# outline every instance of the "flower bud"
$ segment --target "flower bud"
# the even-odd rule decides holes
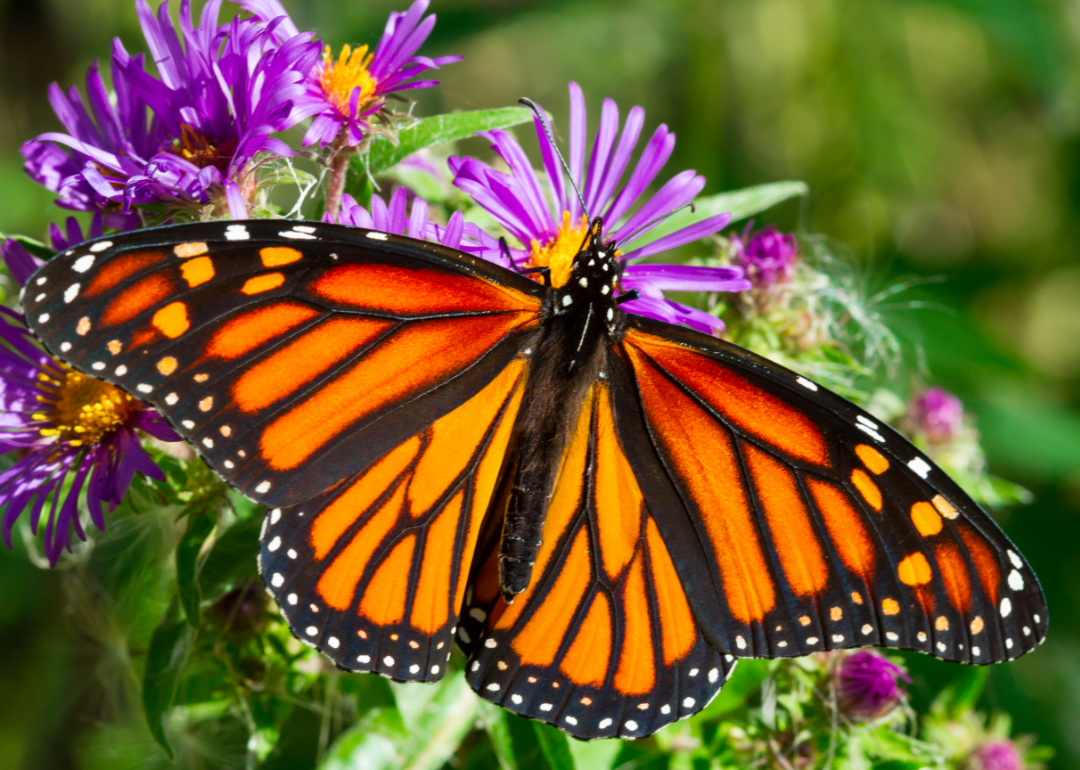
[[[972,754],[969,761],[970,770],[1023,770],[1024,764],[1023,759],[1016,745],[1008,739],[991,739],[980,745]]]
[[[742,236],[733,236],[732,241],[736,250],[736,262],[745,268],[746,276],[756,288],[766,288],[789,280],[798,256],[797,242],[794,235],[781,232],[771,225],[750,236],[748,227]]]
[[[951,441],[962,427],[963,421],[963,404],[956,396],[939,387],[934,387],[927,390],[909,403],[906,420],[915,431],[924,433],[931,444],[942,444]]]
[[[844,657],[838,666],[836,675],[838,696],[841,708],[851,717],[868,720],[883,716],[895,708],[904,693],[897,685],[898,677],[910,682],[899,666],[876,653],[866,650],[859,650]]]

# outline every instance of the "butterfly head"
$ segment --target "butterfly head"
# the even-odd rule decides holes
[[[618,287],[622,269],[615,243],[604,242],[600,236],[602,229],[600,220],[596,219],[585,242],[573,259],[569,276],[565,283],[555,290],[555,312],[559,314],[579,312],[587,312],[590,307],[608,322],[613,322],[617,315],[614,301],[619,292]]]

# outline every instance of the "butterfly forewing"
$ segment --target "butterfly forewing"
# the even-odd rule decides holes
[[[674,550],[679,571],[708,637],[718,649],[740,656],[777,657],[873,644],[917,650],[964,663],[989,663],[1012,658],[1034,648],[1045,637],[1047,615],[1041,590],[1030,568],[994,522],[933,463],[901,436],[849,403],[788,371],[712,338],[634,318],[621,352],[633,374],[635,388],[618,405],[627,412],[641,408],[648,430],[631,461],[657,507],[660,530],[681,546]]]
[[[334,225],[251,221],[162,228],[90,242],[55,258],[33,275],[23,298],[32,328],[61,358],[154,404],[218,472],[252,498],[284,507],[311,498],[372,462],[480,390],[514,359],[539,310],[537,284],[504,271],[497,282],[488,264],[430,244]]]

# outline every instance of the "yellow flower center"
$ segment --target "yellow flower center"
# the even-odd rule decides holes
[[[336,62],[332,60],[330,46],[324,48],[323,71],[319,79],[320,85],[326,97],[343,116],[353,117],[350,107],[353,91],[359,87],[360,93],[357,103],[357,112],[361,112],[374,97],[377,85],[377,81],[368,70],[373,54],[368,54],[368,45],[363,45],[353,51],[349,45],[344,45]]]
[[[563,211],[563,223],[557,234],[542,246],[536,239],[530,242],[530,267],[550,267],[551,286],[562,287],[569,279],[574,258],[584,245],[588,224],[586,219],[583,215],[579,225],[572,227],[569,211]],[[534,274],[534,278],[540,281],[540,276]]]
[[[51,424],[38,432],[45,437],[56,436],[59,441],[75,447],[96,444],[109,438],[125,426],[130,425],[139,409],[139,403],[133,398],[109,383],[84,375],[57,361],[62,378],[56,378],[44,373],[37,375],[51,395],[37,397],[44,406],[44,410],[33,414],[33,420],[47,421]]]

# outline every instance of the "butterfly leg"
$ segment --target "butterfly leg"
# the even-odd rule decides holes
[[[543,280],[544,286],[551,287],[550,272],[551,272],[549,267],[541,267],[527,268],[520,271],[521,274],[526,275],[539,273]]]

